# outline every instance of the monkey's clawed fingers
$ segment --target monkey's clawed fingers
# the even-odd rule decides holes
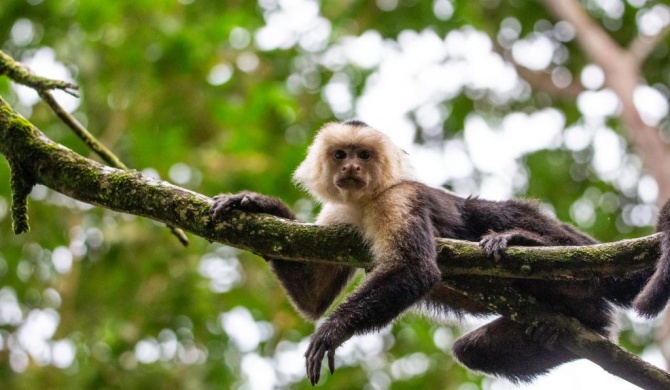
[[[328,346],[326,342],[317,338],[315,338],[310,344],[305,354],[306,360],[306,367],[307,375],[313,387],[319,382],[321,366],[324,355],[327,353],[329,371],[333,375],[335,368],[334,358],[335,354],[335,348]]]
[[[245,195],[241,194],[231,195],[222,195],[214,196],[214,201],[211,207],[210,212],[211,217],[215,220],[219,219],[227,212],[235,208],[239,208],[242,200]]]
[[[221,218],[226,213],[231,210],[236,209],[253,212],[263,212],[262,201],[262,195],[249,192],[243,192],[236,194],[223,194],[213,197],[214,201],[211,207],[210,212],[212,219],[216,220]]]
[[[479,243],[480,246],[488,256],[493,257],[497,262],[501,259],[503,254],[508,247],[509,237],[505,234],[492,233],[483,237]]]

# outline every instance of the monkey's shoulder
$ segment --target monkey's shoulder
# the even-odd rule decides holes
[[[388,188],[378,196],[375,203],[381,206],[398,205],[410,208],[423,207],[430,203],[437,202],[441,204],[461,204],[465,199],[443,188],[432,187],[422,183],[414,181],[406,180],[398,183]]]
[[[460,217],[460,208],[464,199],[443,189],[431,187],[424,184],[412,181],[403,181],[387,189],[376,198],[367,208],[363,214],[363,225],[369,230],[388,232],[396,230],[418,229],[424,230],[441,225],[458,225]]]

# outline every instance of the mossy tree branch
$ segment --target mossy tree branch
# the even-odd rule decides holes
[[[156,179],[145,177],[136,171],[111,168],[81,156],[48,138],[0,98],[0,153],[36,182],[78,200],[122,212],[142,216],[177,226],[212,241],[217,241],[262,255],[300,261],[326,261],[365,267],[369,265],[369,256],[359,236],[346,228],[317,226],[284,220],[269,216],[233,212],[230,219],[213,226],[209,216],[210,198]],[[654,266],[659,255],[658,234],[642,238],[584,247],[560,247],[510,248],[504,261],[496,262],[484,255],[476,244],[464,241],[437,239],[443,273],[447,275],[489,276],[502,278],[579,279],[601,276],[614,276]]]
[[[29,230],[27,204],[29,195],[35,183],[33,178],[28,174],[24,172],[20,166],[10,162],[11,172],[10,185],[12,193],[12,205],[11,212],[13,224],[13,230],[15,234],[19,234],[30,231]]]
[[[88,147],[108,164],[115,168],[127,170],[126,166],[116,155],[97,139],[72,115],[63,109],[53,96],[50,90],[59,89],[73,96],[77,97],[78,86],[72,83],[37,76],[0,50],[0,75],[5,74],[16,82],[32,88],[37,91],[41,98],[53,111]],[[14,226],[14,232],[19,233],[29,231],[27,213],[27,197],[34,185],[18,178],[14,174],[16,170],[12,168],[13,207],[12,207]],[[188,245],[188,239],[181,229],[168,225],[171,231],[184,246]]]
[[[259,255],[298,261],[314,261],[346,264],[363,268],[370,267],[370,256],[360,236],[348,228],[319,226],[280,219],[272,216],[231,212],[230,218],[214,225],[208,213],[212,201],[209,197],[142,175],[138,172],[111,168],[83,157],[49,139],[29,122],[17,113],[0,97],[0,153],[6,157],[17,174],[78,200],[122,212],[146,217],[178,227],[204,238],[251,251]],[[485,256],[476,243],[438,238],[439,264],[446,284],[483,302],[501,314],[527,324],[549,318],[565,331],[561,340],[573,353],[598,363],[613,373],[633,382],[667,386],[667,375],[565,317],[546,310],[531,297],[522,296],[505,284],[504,280],[512,278],[530,278],[566,280],[619,275],[654,266],[659,255],[659,234],[642,238],[585,247],[510,248],[504,260],[497,262]],[[629,372],[642,371],[642,380],[630,377]],[[454,286],[453,276],[466,281]],[[621,366],[633,364],[633,369]]]
[[[248,250],[260,255],[300,261],[318,261],[342,263],[364,268],[368,266],[370,257],[359,235],[346,228],[318,226],[279,219],[271,216],[231,212],[231,218],[214,226],[209,216],[209,210],[212,200],[208,197],[156,179],[146,177],[136,171],[115,169],[83,157],[48,138],[0,98],[0,152],[38,183],[78,200],[121,212],[142,216],[177,226],[204,238]],[[476,244],[459,240],[437,239],[440,255],[440,264],[445,275],[485,276],[506,278],[579,279],[620,274],[653,267],[658,257],[658,234],[642,238],[585,247],[560,247],[510,248],[504,261],[498,262],[486,257]]]

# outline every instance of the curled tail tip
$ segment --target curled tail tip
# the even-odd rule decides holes
[[[656,294],[653,292],[648,292],[644,291],[638,295],[633,302],[632,307],[640,316],[647,318],[654,318],[664,309],[668,302],[668,297],[662,294]]]
[[[658,315],[663,309],[662,307],[659,311],[659,309],[655,308],[646,307],[642,305],[633,305],[633,307],[637,315],[646,319],[652,319],[658,316]]]

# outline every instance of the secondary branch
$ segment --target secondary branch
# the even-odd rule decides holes
[[[590,17],[586,11],[577,0],[541,0],[545,7],[557,18],[568,22],[574,26],[578,43],[588,58],[595,64],[602,68],[606,79],[606,86],[616,93],[622,104],[621,118],[627,127],[628,135],[638,156],[642,158],[646,171],[652,175],[658,184],[659,190],[659,203],[670,197],[670,153],[661,137],[657,126],[651,126],[643,121],[633,99],[634,90],[640,85],[640,69],[641,57],[651,49],[647,46],[643,49],[639,47],[641,43],[635,43],[632,47],[635,51],[625,49],[612,39],[608,33]]]

